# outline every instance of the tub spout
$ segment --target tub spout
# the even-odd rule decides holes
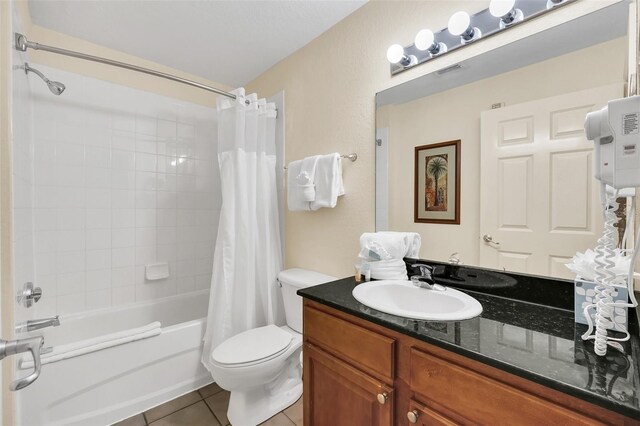
[[[51,318],[32,320],[27,321],[26,326],[26,331],[31,331],[44,328],[51,327],[55,327],[60,325],[59,316],[54,316],[56,317]]]

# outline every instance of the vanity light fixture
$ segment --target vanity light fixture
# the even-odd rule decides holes
[[[460,11],[453,14],[449,20],[448,25],[448,29],[451,34],[455,36],[460,36],[462,43],[467,43],[479,39],[482,35],[480,29],[471,25],[471,18],[467,12]]]
[[[522,11],[515,7],[515,0],[491,0],[489,11],[494,17],[501,18],[499,23],[501,30],[512,24],[523,21],[524,15]]]
[[[445,43],[441,42],[436,42],[434,33],[428,29],[423,29],[418,32],[415,38],[414,43],[416,48],[421,51],[427,51],[433,56],[443,53],[447,52],[447,47]]]
[[[413,44],[407,45],[394,44],[387,49],[387,58],[390,63],[390,74],[394,75],[412,68],[417,65],[430,61],[447,54],[472,42],[487,38],[500,33],[522,23],[558,9],[579,0],[482,0],[487,2],[489,7],[472,14],[463,11],[459,11],[452,15],[448,22],[448,26],[438,31],[425,28],[420,30],[416,35]]]
[[[392,64],[399,64],[405,67],[417,64],[417,58],[412,55],[405,55],[405,49],[399,44],[393,44],[388,48],[387,53],[387,57],[388,61]]]

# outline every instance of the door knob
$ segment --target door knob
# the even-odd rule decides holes
[[[486,234],[482,236],[483,240],[483,241],[487,243],[499,245],[500,243],[497,242],[493,240],[493,238],[490,234]]]
[[[414,410],[407,413],[407,417],[409,421],[409,422],[414,424],[417,423],[419,415],[418,411],[416,410]]]
[[[377,395],[377,399],[380,404],[385,404],[388,398],[388,394],[386,393],[381,393]]]

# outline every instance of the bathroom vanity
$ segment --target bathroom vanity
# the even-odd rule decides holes
[[[534,425],[605,424],[640,424],[640,375],[640,347],[636,322],[632,340],[624,344],[624,353],[610,348],[605,358],[595,356],[592,345],[579,339],[586,327],[574,323],[569,303],[568,282],[547,283],[525,276],[507,274],[507,278],[521,281],[520,287],[539,288],[524,298],[539,298],[551,283],[568,299],[549,306],[478,291],[467,291],[483,305],[483,314],[470,320],[442,322],[419,321],[381,313],[357,302],[351,294],[356,282],[352,277],[298,291],[304,298],[304,425],[379,425],[530,424]]]

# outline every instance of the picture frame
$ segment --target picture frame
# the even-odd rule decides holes
[[[460,224],[460,185],[461,163],[461,140],[454,140],[444,142],[419,146],[415,147],[414,211],[414,223]]]

